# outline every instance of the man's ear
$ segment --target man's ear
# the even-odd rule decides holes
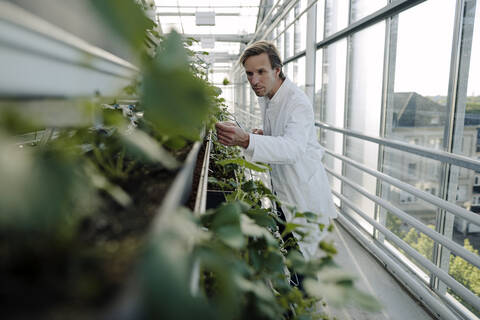
[[[278,78],[280,73],[281,72],[281,68],[279,67],[275,67],[275,73]]]

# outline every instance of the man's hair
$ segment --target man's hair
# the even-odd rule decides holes
[[[241,57],[240,62],[244,65],[246,60],[251,57],[259,55],[265,52],[268,56],[271,64],[272,69],[280,68],[280,72],[279,77],[283,80],[286,78],[282,70],[283,65],[278,51],[274,44],[268,41],[261,40],[252,44],[246,48]]]

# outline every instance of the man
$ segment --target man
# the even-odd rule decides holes
[[[270,164],[272,168],[271,175],[273,189],[281,202],[295,206],[297,211],[302,212],[310,211],[319,215],[318,222],[327,226],[336,215],[328,180],[321,161],[324,151],[317,141],[314,125],[314,117],[312,105],[305,94],[282,73],[282,63],[277,50],[274,45],[266,41],[258,41],[247,48],[240,58],[251,86],[257,96],[262,110],[263,130],[255,129],[249,134],[232,123],[217,123],[216,128],[219,142],[228,146],[240,146],[244,148],[247,156],[253,161],[258,161]],[[326,234],[326,228],[322,233],[317,226],[310,224],[303,218],[294,218],[295,213],[282,206],[282,210],[287,222],[301,223],[308,226],[301,231],[308,232],[308,236],[304,240],[299,242],[300,249],[306,259],[310,259],[315,255],[319,242]],[[294,233],[297,239],[299,235]]]

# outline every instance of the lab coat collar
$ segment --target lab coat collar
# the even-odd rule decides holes
[[[268,108],[272,108],[276,106],[280,105],[281,102],[284,101],[284,97],[286,97],[288,93],[288,89],[291,85],[291,81],[287,78],[285,78],[283,82],[277,91],[272,98],[273,99],[269,99],[267,96],[259,98],[259,103],[264,106]]]

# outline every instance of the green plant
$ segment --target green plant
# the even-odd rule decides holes
[[[328,301],[336,305],[348,302],[356,303],[362,307],[377,311],[378,305],[373,298],[353,288],[353,277],[339,271],[332,258],[336,251],[332,244],[323,241],[318,245],[324,256],[316,260],[306,261],[295,244],[282,241],[285,235],[294,231],[302,236],[306,236],[302,229],[303,225],[283,222],[270,208],[263,208],[262,200],[269,199],[272,203],[281,204],[277,197],[259,180],[255,180],[245,173],[249,171],[265,172],[271,169],[267,165],[246,161],[241,155],[239,148],[227,148],[218,143],[213,135],[211,166],[213,176],[209,177],[209,183],[225,191],[230,191],[226,196],[226,203],[220,206],[217,210],[208,212],[200,218],[202,223],[213,235],[202,245],[203,254],[221,261],[228,261],[227,265],[216,266],[207,261],[203,262],[203,287],[206,295],[221,305],[220,310],[234,310],[223,314],[221,318],[230,319],[248,318],[271,319],[289,318],[289,312],[302,319],[327,319],[327,315],[315,307],[321,301]],[[306,277],[304,292],[289,284],[289,269]],[[315,221],[316,215],[309,212],[296,212],[296,217],[302,217],[311,222]],[[222,108],[219,115],[221,120],[228,118],[227,111]],[[284,230],[281,236],[278,232],[278,226],[284,224]],[[231,295],[231,299],[219,299]],[[321,230],[326,226],[318,225]],[[227,289],[222,288],[228,283]]]
[[[11,291],[0,291],[2,301],[15,302],[27,292],[34,291],[33,299],[28,299],[29,309],[13,304],[13,313],[45,311],[45,317],[63,314],[67,309],[78,318],[95,307],[103,307],[123,284],[139,257],[138,268],[142,291],[140,316],[156,319],[190,319],[287,318],[290,310],[298,318],[325,318],[324,314],[315,314],[313,306],[324,293],[315,274],[328,266],[334,267],[331,259],[336,250],[328,243],[320,243],[325,255],[317,261],[307,261],[292,247],[284,243],[276,225],[283,223],[272,211],[261,206],[262,199],[278,200],[261,182],[248,179],[245,170],[268,170],[267,166],[251,163],[241,158],[237,149],[222,148],[217,142],[215,164],[219,174],[211,182],[232,191],[227,203],[199,218],[185,210],[169,215],[147,240],[145,236],[164,194],[192,141],[200,140],[205,129],[213,128],[215,121],[227,119],[225,101],[219,97],[220,91],[206,82],[206,64],[202,59],[203,53],[194,53],[186,48],[194,39],[183,40],[175,33],[165,37],[157,34],[160,43],[152,50],[144,50],[145,31],[155,34],[155,25],[143,15],[140,7],[131,0],[92,1],[92,5],[112,28],[137,52],[141,73],[124,92],[139,99],[135,106],[102,109],[85,101],[85,113],[96,113],[103,120],[101,124],[58,128],[54,139],[40,148],[20,149],[11,140],[12,134],[45,127],[45,124],[20,125],[19,117],[13,116],[1,122],[0,144],[5,151],[0,154],[0,170],[4,178],[0,183],[0,256],[1,279]],[[358,297],[351,277],[344,275],[325,281],[331,288],[342,288],[346,298]],[[289,284],[288,269],[304,275],[310,280],[305,293]],[[192,290],[192,272],[199,264],[200,290]],[[299,231],[300,225],[286,224],[286,231]],[[358,299],[365,306],[373,306],[371,299]],[[310,213],[295,214],[313,219]]]

